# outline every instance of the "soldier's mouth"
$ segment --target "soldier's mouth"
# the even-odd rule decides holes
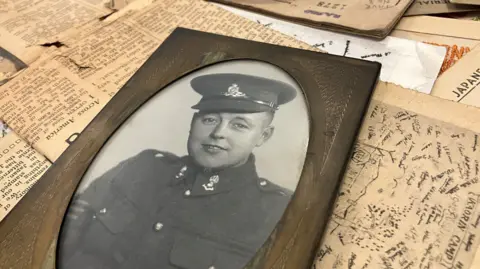
[[[215,153],[223,151],[226,151],[227,149],[217,145],[209,144],[202,144],[203,149],[207,152],[211,153]]]

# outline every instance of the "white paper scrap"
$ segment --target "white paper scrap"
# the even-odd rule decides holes
[[[308,44],[319,48],[328,53],[332,54],[361,59],[380,62],[382,65],[380,80],[396,84],[406,88],[416,90],[424,93],[429,94],[437,77],[446,54],[446,47],[431,45],[416,41],[392,37],[387,37],[380,41],[322,30],[280,20],[255,13],[219,4],[215,4],[238,15],[257,22],[277,31],[296,38]]]

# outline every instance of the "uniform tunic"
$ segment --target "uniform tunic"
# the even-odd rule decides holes
[[[291,196],[291,192],[259,177],[256,172],[254,155],[250,156],[249,160],[242,166],[214,172],[197,167],[188,156],[180,158],[172,154],[153,150],[146,150],[120,164],[100,177],[83,193],[75,200],[76,207],[71,207],[61,232],[59,255],[59,269],[131,269],[135,268],[156,269],[214,269],[238,269],[243,267],[267,239],[283,213]]]

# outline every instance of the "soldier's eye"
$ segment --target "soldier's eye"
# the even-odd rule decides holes
[[[202,119],[202,123],[207,124],[215,124],[217,121],[217,119],[213,117],[205,117]]]
[[[244,130],[249,129],[249,126],[245,125],[247,124],[239,123],[234,123],[233,126],[237,129]]]

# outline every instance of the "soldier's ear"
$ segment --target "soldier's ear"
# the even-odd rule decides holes
[[[262,145],[271,138],[274,132],[274,126],[270,125],[264,129],[260,138],[256,145],[258,147]]]

